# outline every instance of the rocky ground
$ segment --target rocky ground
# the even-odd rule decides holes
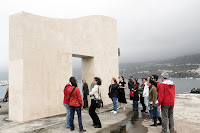
[[[109,105],[101,109],[98,114],[101,120],[103,128],[101,129],[96,129],[92,127],[92,121],[88,113],[88,109],[82,110],[83,121],[83,125],[85,129],[86,129],[88,133],[148,133],[160,133],[161,129],[161,126],[157,127],[150,127],[149,125],[153,123],[144,119],[148,116],[147,115],[139,112],[133,112],[132,109],[131,101],[127,99],[128,103],[126,106],[126,110],[120,109],[116,115],[109,113],[112,109],[112,105]],[[65,114],[57,116],[46,118],[28,122],[23,123],[19,123],[8,121],[8,103],[4,103],[0,102],[0,104],[2,107],[0,110],[0,133],[25,133],[23,132],[30,133],[67,133],[71,131],[65,128]],[[200,95],[196,94],[181,94],[176,96],[176,100],[174,113],[175,123],[175,129],[180,133],[200,133],[200,116],[199,112],[200,108]],[[72,133],[78,133],[78,126],[77,117],[75,117],[75,131]]]

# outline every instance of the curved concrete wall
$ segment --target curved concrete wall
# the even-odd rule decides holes
[[[108,87],[112,77],[118,77],[119,72],[118,63],[117,27],[117,23],[115,19],[103,16],[90,16],[74,19],[57,19],[38,16],[30,14],[25,12],[21,12],[10,16],[9,35],[10,46],[9,49],[9,74],[10,88],[9,119],[15,121],[21,122],[65,113],[65,109],[63,105],[63,90],[66,83],[72,75],[72,57],[82,57],[82,78],[86,79],[89,85],[93,80],[94,76],[97,76],[101,78],[103,83],[101,87],[102,96],[105,104],[107,104],[111,102],[108,96]]]

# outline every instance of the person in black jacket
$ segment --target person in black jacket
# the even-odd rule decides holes
[[[133,76],[131,76],[128,82],[128,87],[130,90],[134,87],[134,83],[133,80],[134,80]]]
[[[119,105],[117,109],[120,109],[121,108],[121,104],[123,104],[123,108],[125,111],[125,104],[127,104],[126,98],[125,95],[125,90],[127,87],[127,85],[125,81],[123,76],[120,76],[119,81],[118,95],[118,99]]]
[[[87,98],[89,94],[88,83],[87,85],[86,80],[82,80],[83,86],[82,85],[83,99],[84,103],[83,108],[88,108],[88,98]]]
[[[134,111],[138,111],[138,103],[139,99],[138,90],[140,83],[139,84],[138,79],[135,78],[133,81],[134,81],[134,87],[130,90],[133,91],[134,91],[134,97],[130,97],[130,100],[133,100],[133,109]]]
[[[112,78],[111,83],[111,85],[109,87],[109,94],[108,94],[111,99],[113,103],[114,108],[113,109],[111,112],[111,113],[116,114],[117,112],[117,104],[118,92],[119,84],[118,86],[116,78]]]

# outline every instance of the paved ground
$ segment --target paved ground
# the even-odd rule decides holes
[[[174,110],[175,128],[176,129],[178,133],[200,133],[200,101],[200,95],[198,94],[181,94],[176,96],[175,106]],[[142,124],[146,127],[148,128],[148,133],[160,133],[161,131],[161,126],[157,127],[150,127],[149,125],[153,123],[150,121],[144,120]]]
[[[41,119],[24,123],[19,123],[7,121],[6,119],[8,119],[8,114],[3,113],[1,109],[0,118],[1,122],[0,127],[0,132],[5,133],[20,133],[24,132],[31,133],[57,133],[63,133],[70,132],[70,130],[65,128],[65,122],[66,124],[65,115],[61,115],[53,117]],[[125,111],[122,109],[118,110],[118,113],[114,115],[109,112],[112,110],[112,105],[107,106],[101,109],[99,114],[98,114],[100,118],[102,123],[103,129],[96,129],[92,127],[92,121],[88,113],[88,110],[83,110],[82,113],[83,118],[82,119],[84,128],[90,133],[98,132],[102,132],[102,130],[107,129],[112,129],[108,126],[112,126],[116,124],[116,123],[120,123],[121,125],[121,122],[127,119],[127,117],[132,117],[133,113],[132,108],[130,101],[129,102]],[[78,121],[76,115],[75,117],[75,129],[74,133],[78,132]],[[9,103],[4,103],[3,108]],[[113,130],[120,129],[120,127],[117,127]],[[111,132],[107,130],[106,132]]]
[[[155,127],[150,127],[152,121],[143,120],[148,116],[146,114],[138,112],[133,112],[132,109],[131,101],[127,99],[128,103],[125,111],[122,109],[118,110],[118,114],[111,114],[110,112],[112,109],[112,105],[107,106],[101,109],[99,114],[98,114],[102,123],[103,129],[94,129],[92,126],[92,121],[88,113],[88,110],[82,110],[83,121],[83,125],[85,129],[86,129],[88,133],[148,133],[160,133],[161,129],[161,126]],[[67,133],[71,131],[65,128],[65,114],[57,116],[41,119],[24,123],[19,123],[8,121],[8,103],[4,103],[0,102],[0,104],[2,107],[0,110],[0,133],[58,133]],[[200,106],[200,95],[190,94],[182,94],[176,96],[176,101],[174,113],[175,123],[175,129],[180,133],[200,133],[200,112],[199,114]],[[78,133],[78,123],[76,115],[75,118],[75,131],[72,133]]]

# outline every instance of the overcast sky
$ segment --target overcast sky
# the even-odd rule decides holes
[[[105,15],[117,19],[118,23],[118,44],[121,50],[121,55],[119,58],[120,62],[134,62],[152,60],[158,60],[171,58],[196,53],[200,53],[200,0],[97,0],[28,0],[0,0],[0,50],[0,67],[6,66],[8,62],[9,30],[9,15],[23,11],[38,15],[56,18],[73,18],[91,15]]]

